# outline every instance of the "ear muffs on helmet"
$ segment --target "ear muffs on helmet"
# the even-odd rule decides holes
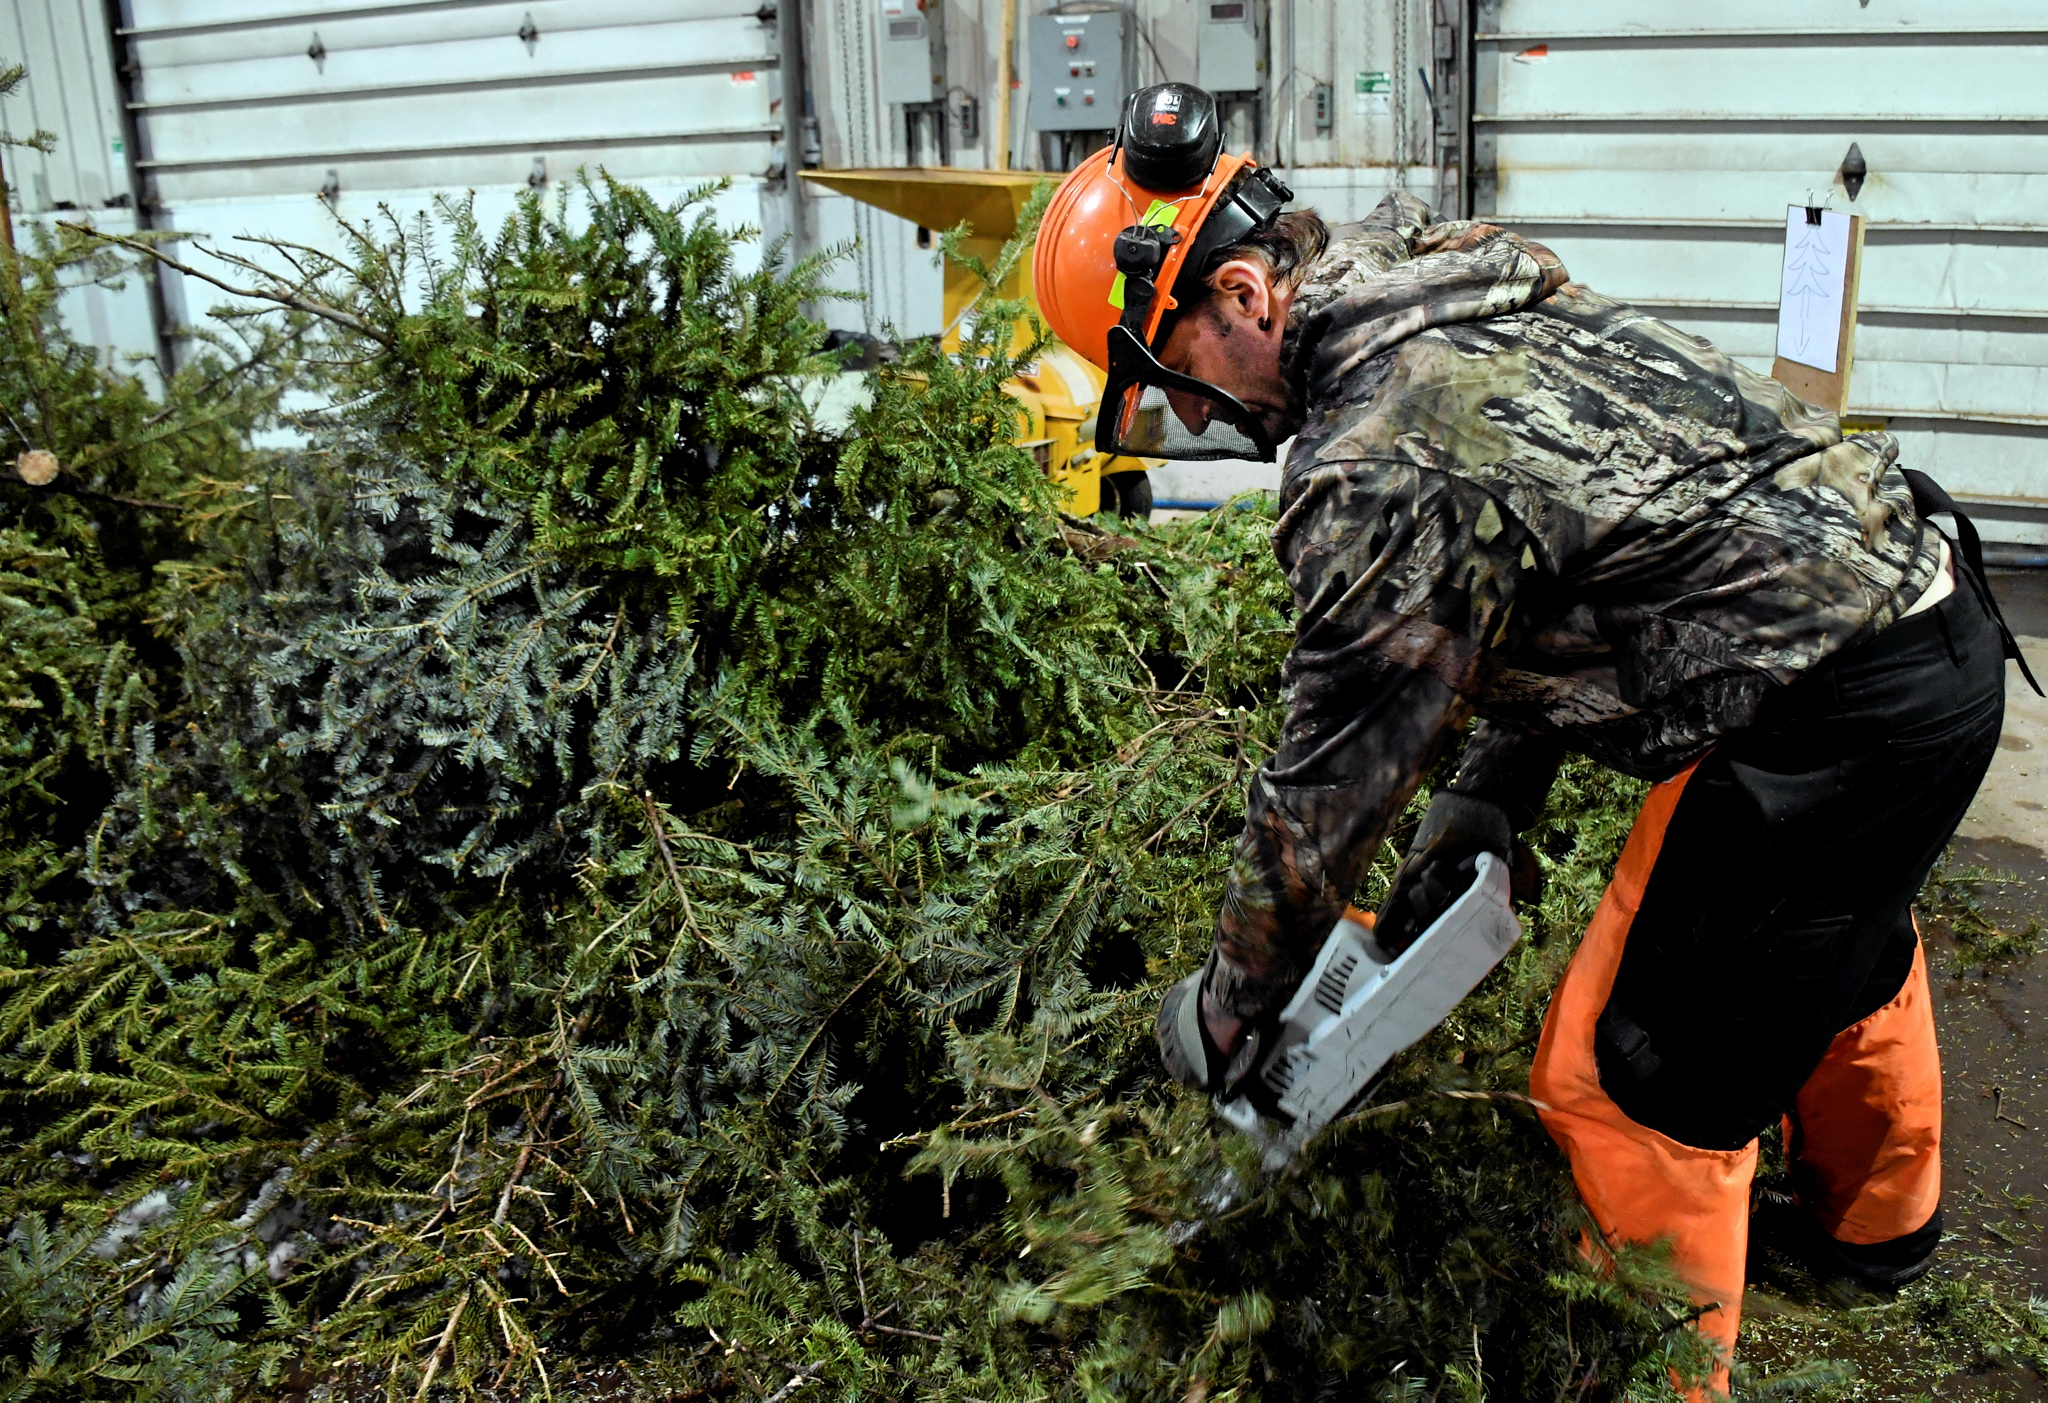
[[[1126,178],[1142,189],[1155,192],[1175,192],[1200,184],[1214,167],[1222,149],[1222,130],[1214,99],[1204,90],[1183,83],[1166,83],[1135,90],[1127,101],[1115,140]]]

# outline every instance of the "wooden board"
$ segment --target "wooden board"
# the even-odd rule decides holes
[[[1838,414],[1846,410],[1853,367],[1853,354],[1865,221],[1861,215],[1852,215],[1842,311],[1837,343],[1836,370],[1830,372],[1779,356],[1775,357],[1771,376],[1805,401]]]

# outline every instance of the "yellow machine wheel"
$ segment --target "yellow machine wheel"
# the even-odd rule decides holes
[[[1153,489],[1147,471],[1140,469],[1108,473],[1100,481],[1101,510],[1114,513],[1122,519],[1143,521],[1149,519],[1153,502]]]

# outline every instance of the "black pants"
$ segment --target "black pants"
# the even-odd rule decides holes
[[[1995,751],[2004,713],[2002,641],[1976,581],[1961,570],[1951,597],[1839,653],[1769,698],[1753,725],[1728,737],[1701,763],[1679,799],[1594,1036],[1601,1086],[1630,1118],[1687,1145],[1712,1150],[1739,1149],[1788,1110],[1835,1035],[1891,1001],[1907,979],[1917,942],[1909,907],[1973,798]]]

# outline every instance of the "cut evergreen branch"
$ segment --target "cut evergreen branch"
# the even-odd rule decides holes
[[[453,203],[430,224],[350,231],[351,266],[301,257],[302,294],[364,323],[284,321],[294,373],[321,375],[336,399],[302,450],[258,463],[232,434],[103,480],[191,506],[116,562],[136,577],[104,597],[46,496],[0,576],[12,626],[59,669],[71,758],[99,786],[88,821],[55,822],[40,740],[22,740],[6,773],[43,864],[7,868],[10,920],[43,936],[0,973],[7,1248],[0,1256],[0,1393],[12,1397],[226,1396],[296,1374],[371,1382],[394,1398],[562,1394],[565,1368],[630,1355],[650,1387],[764,1399],[815,1386],[849,1397],[1666,1397],[1703,1363],[1682,1292],[1647,1252],[1588,1269],[1568,1171],[1520,1096],[1546,1000],[1624,839],[1641,787],[1575,762],[1536,837],[1551,877],[1531,937],[1287,1177],[1259,1178],[1253,1151],[1161,1075],[1149,1032],[1161,989],[1204,957],[1245,783],[1275,743],[1290,612],[1258,509],[1111,539],[1060,519],[1054,490],[1014,440],[1012,304],[986,294],[956,356],[913,343],[842,432],[813,419],[824,329],[805,316],[826,267],[712,222],[707,188],[669,207],[602,177],[555,204],[534,196],[495,234]],[[143,405],[71,453],[149,431]],[[0,374],[53,375],[17,335]],[[126,403],[103,377],[72,398]]]

